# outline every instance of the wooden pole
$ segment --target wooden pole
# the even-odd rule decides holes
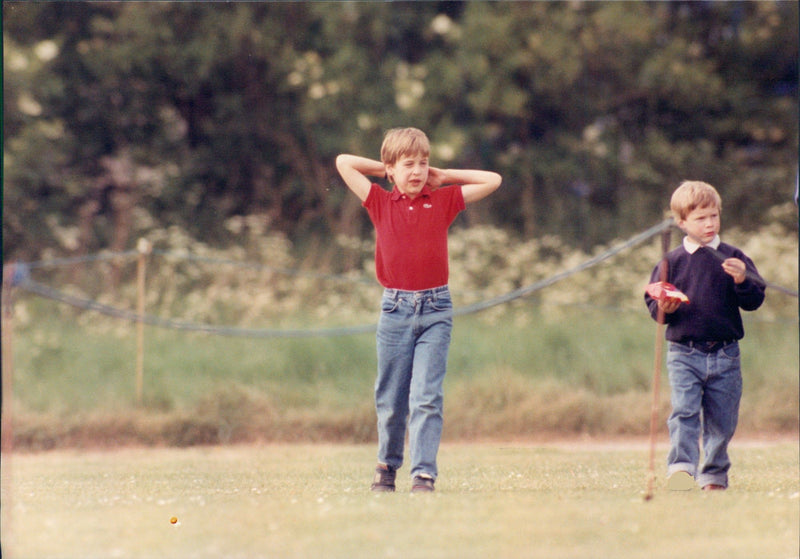
[[[141,238],[138,242],[137,247],[138,252],[137,265],[137,342],[136,365],[136,398],[137,404],[141,405],[143,398],[144,354],[144,323],[146,288],[146,259],[151,250],[149,242],[145,239]]]
[[[14,273],[14,263],[4,270],[4,276],[2,286],[2,416],[2,440],[1,444],[3,453],[11,452],[13,445],[13,416],[12,412],[13,402],[13,357],[14,321],[12,284]]]
[[[649,459],[647,485],[644,499],[652,500],[655,477],[655,445],[660,399],[660,389],[664,339],[664,324],[665,320],[664,311],[659,307],[657,314],[657,326],[656,330],[653,383],[653,392],[651,408],[649,443]],[[668,228],[663,231],[661,236],[662,252],[662,259],[660,267],[660,281],[665,283],[668,279],[668,267],[667,254],[669,250],[672,229]]]
[[[0,425],[2,432],[0,444],[3,458],[2,469],[2,482],[0,486],[4,514],[2,520],[3,526],[7,528],[11,524],[13,507],[12,500],[12,459],[14,442],[13,429],[13,353],[14,331],[14,317],[12,283],[15,270],[13,264],[3,271],[2,293],[0,302],[2,321],[2,401]]]

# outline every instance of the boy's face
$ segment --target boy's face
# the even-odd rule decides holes
[[[419,194],[427,182],[429,167],[428,157],[421,154],[415,155],[403,155],[392,165],[387,165],[387,173],[397,187],[399,191],[411,198],[415,198]]]
[[[678,221],[678,225],[687,235],[693,241],[703,246],[711,242],[719,232],[720,228],[720,214],[719,209],[715,206],[707,206],[709,207],[696,208],[687,215],[686,218]]]

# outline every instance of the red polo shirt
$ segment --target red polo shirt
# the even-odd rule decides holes
[[[412,291],[417,291],[447,285],[449,274],[447,236],[449,227],[457,215],[466,208],[460,186],[448,186],[432,191],[426,186],[416,198],[411,199],[396,188],[390,193],[374,183],[363,205],[367,210],[376,230],[376,249],[375,253],[376,273],[378,280],[384,287]]]

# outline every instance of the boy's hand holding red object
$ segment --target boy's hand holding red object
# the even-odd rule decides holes
[[[667,282],[656,282],[650,284],[646,287],[646,291],[653,299],[657,300],[660,308],[667,314],[674,312],[683,303],[689,304],[689,300],[687,296],[673,285]]]

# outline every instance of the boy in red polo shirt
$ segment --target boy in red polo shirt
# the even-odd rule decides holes
[[[345,154],[337,156],[336,166],[344,182],[360,198],[376,229],[376,275],[384,289],[377,332],[378,369],[375,392],[379,444],[378,463],[371,489],[375,491],[394,491],[396,472],[402,464],[406,431],[408,426],[412,492],[431,492],[438,474],[436,460],[442,429],[443,383],[452,327],[452,304],[448,287],[448,263],[447,234],[449,226],[466,204],[482,199],[500,186],[501,178],[497,173],[478,170],[443,170],[429,166],[430,144],[425,134],[416,128],[400,128],[388,131],[381,146],[381,161]],[[395,185],[391,193],[369,180],[369,176],[387,178]]]

